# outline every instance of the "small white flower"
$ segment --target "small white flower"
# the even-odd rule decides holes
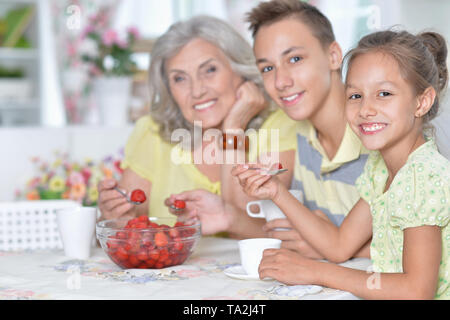
[[[81,55],[85,55],[89,57],[96,57],[99,55],[99,51],[97,43],[92,39],[88,38],[86,38],[81,44],[79,48],[79,51]]]

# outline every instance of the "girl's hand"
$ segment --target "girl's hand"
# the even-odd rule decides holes
[[[253,197],[259,199],[269,199],[273,200],[277,196],[282,184],[279,179],[275,176],[269,175],[266,170],[252,170],[248,168],[259,168],[259,165],[238,165],[232,169],[231,174],[238,178],[239,182],[242,187],[244,191],[249,197]]]
[[[114,219],[118,218],[131,217],[133,216],[132,212],[134,208],[134,205],[128,202],[127,199],[116,190],[113,188],[117,186],[117,181],[113,179],[105,179],[100,181],[97,186],[99,195],[98,200],[98,206],[102,214],[101,219]]]
[[[264,250],[263,257],[259,266],[259,275],[261,280],[267,277],[272,278],[288,285],[294,285],[307,284],[309,285],[317,283],[317,277],[315,273],[315,264],[319,262],[304,257],[296,252],[291,250],[282,248],[283,249],[268,249]]]
[[[230,129],[241,129],[245,130],[250,120],[260,112],[266,108],[268,104],[261,90],[251,81],[246,81],[238,87],[236,94],[236,100],[223,123],[223,130]]]
[[[211,235],[228,229],[228,217],[225,213],[225,204],[221,197],[208,191],[201,189],[196,190],[186,191],[178,194],[172,195],[164,201],[169,208],[170,212],[176,215],[181,221],[188,221],[194,219],[199,219],[202,224],[202,235]],[[187,206],[182,210],[175,210],[170,208],[170,205],[174,203],[175,200],[184,200]]]

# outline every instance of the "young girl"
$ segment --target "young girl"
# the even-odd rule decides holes
[[[261,278],[270,277],[288,284],[317,284],[352,292],[361,298],[386,299],[450,299],[450,162],[439,153],[432,138],[424,134],[426,126],[438,111],[440,94],[446,86],[448,78],[446,62],[447,50],[443,37],[436,33],[426,32],[416,36],[406,32],[383,31],[362,38],[357,47],[347,54],[348,71],[346,79],[346,116],[352,128],[367,149],[372,150],[363,173],[356,182],[361,197],[340,227],[327,223],[305,210],[274,177],[258,174],[241,166],[234,169],[233,174],[237,176],[247,194],[260,198],[270,198],[280,207],[305,240],[330,261],[341,262],[348,259],[372,237],[370,252],[375,273],[347,268],[337,265],[309,259],[286,249],[266,250],[259,268]]]

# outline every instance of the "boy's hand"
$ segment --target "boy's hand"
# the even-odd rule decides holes
[[[269,199],[273,200],[277,195],[282,185],[281,181],[277,177],[267,174],[267,170],[262,169],[260,170],[253,170],[249,168],[259,168],[259,165],[238,165],[232,169],[231,174],[238,178],[239,182],[242,187],[244,191],[249,197],[253,197],[259,199]]]

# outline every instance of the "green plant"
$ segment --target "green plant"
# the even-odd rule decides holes
[[[24,73],[23,69],[19,68],[7,68],[0,65],[0,78],[22,78],[25,76]]]
[[[31,46],[29,42],[24,35],[25,30],[29,25],[35,13],[35,5],[30,5],[13,9],[8,12],[4,18],[0,22],[0,42],[1,46],[7,47],[20,48],[30,48]]]

